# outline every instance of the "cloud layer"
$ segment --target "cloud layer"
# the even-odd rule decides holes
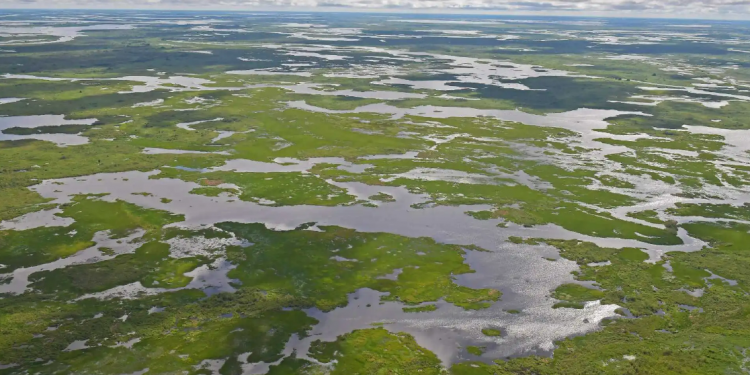
[[[0,3],[0,7],[21,8],[136,8],[145,9],[152,8],[165,9],[268,9],[279,8],[290,10],[328,9],[332,8],[358,10],[402,10],[435,11],[443,10],[460,11],[490,11],[514,13],[575,13],[601,15],[605,14],[650,17],[657,16],[706,16],[710,18],[747,18],[750,13],[750,0],[512,0],[217,0],[34,0],[5,0]]]

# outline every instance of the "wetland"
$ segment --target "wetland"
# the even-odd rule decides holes
[[[299,374],[414,373],[466,375],[501,374],[739,374],[747,372],[750,355],[750,168],[750,54],[743,53],[750,30],[748,23],[704,21],[712,27],[690,28],[680,20],[566,19],[551,17],[356,15],[329,13],[218,12],[22,11],[0,10],[0,289],[0,374]]]

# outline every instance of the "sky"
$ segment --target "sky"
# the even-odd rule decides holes
[[[554,15],[634,17],[729,19],[750,19],[750,0],[0,0],[0,8],[76,8],[99,9],[103,8],[124,9],[243,10],[330,11],[371,11],[437,13],[478,13]]]

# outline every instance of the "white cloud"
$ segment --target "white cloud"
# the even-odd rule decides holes
[[[217,0],[22,0],[4,0],[0,7],[11,8],[103,8],[182,9],[235,9],[298,10],[302,11],[334,9],[341,10],[368,10],[442,12],[449,11],[518,13],[607,15],[614,16],[649,17],[689,17],[710,18],[747,18],[750,13],[750,0]]]

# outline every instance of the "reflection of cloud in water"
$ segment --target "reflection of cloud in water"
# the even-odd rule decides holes
[[[187,150],[173,149],[151,148],[144,148],[141,153],[153,155],[158,154],[212,154],[225,155],[229,155],[229,152],[225,151],[201,151]]]
[[[149,92],[160,89],[172,92],[191,91],[233,90],[235,91],[244,89],[241,87],[206,87],[205,85],[215,83],[206,79],[194,77],[180,76],[159,77],[149,76],[126,76],[114,78],[71,78],[49,77],[31,75],[5,74],[1,76],[6,79],[23,79],[70,82],[93,81],[117,81],[138,82],[142,85],[134,85],[130,91],[119,92],[122,94],[133,93],[142,93]]]
[[[339,90],[324,90],[327,88],[336,86],[337,85],[326,84],[301,83],[294,85],[258,84],[245,86],[248,88],[261,88],[272,87],[285,89],[297,94],[332,96],[343,96],[367,99],[397,100],[414,98],[415,99],[426,98],[425,94],[407,92],[391,91],[357,91],[349,89]]]
[[[359,206],[265,206],[228,197],[212,197],[190,194],[200,184],[173,179],[150,179],[156,172],[142,172],[134,171],[46,181],[31,188],[45,197],[56,198],[55,203],[69,202],[71,194],[83,194],[110,193],[100,199],[108,201],[119,199],[145,207],[165,210],[186,216],[186,220],[178,225],[193,227],[202,224],[210,225],[218,222],[231,221],[242,223],[264,223],[270,227],[294,228],[304,223],[315,222],[319,225],[335,225],[366,232],[386,232],[412,237],[430,237],[441,242],[456,244],[473,244],[491,250],[510,236],[573,239],[593,242],[605,247],[635,247],[668,251],[693,250],[703,245],[685,237],[686,245],[658,246],[633,240],[591,237],[568,231],[554,225],[537,226],[529,228],[511,225],[507,228],[496,227],[500,220],[475,220],[463,212],[489,209],[487,205],[457,206],[437,206],[420,209],[410,208],[412,204],[426,202],[428,196],[409,193],[404,187],[389,187],[387,193],[395,198],[397,202],[383,202],[377,209]],[[150,192],[150,196],[131,194],[139,192]],[[171,203],[163,203],[160,198],[171,198]],[[341,182],[342,187],[349,184]]]
[[[401,178],[412,179],[427,181],[447,181],[455,183],[468,184],[497,184],[501,182],[490,176],[462,171],[431,168],[416,168],[407,172],[396,174],[381,180],[388,182]]]
[[[362,173],[366,169],[373,166],[370,164],[355,164],[339,157],[322,157],[303,160],[292,158],[275,158],[272,163],[245,159],[235,159],[227,160],[224,165],[208,169],[205,171],[224,171],[247,172],[265,173],[288,172],[306,172],[318,164],[333,164],[337,165],[339,169],[354,173]]]
[[[87,137],[76,134],[52,133],[40,133],[24,135],[7,134],[3,133],[4,130],[12,128],[34,128],[50,126],[75,125],[92,125],[98,120],[94,119],[77,119],[71,120],[65,119],[65,115],[32,115],[30,116],[18,116],[0,117],[0,141],[9,141],[25,139],[35,139],[53,142],[59,146],[78,145],[85,144],[89,141]]]
[[[612,316],[617,305],[602,305],[596,302],[588,303],[584,309],[551,309],[555,301],[547,295],[562,282],[575,282],[570,272],[578,268],[574,262],[562,259],[552,262],[542,258],[559,258],[555,249],[549,246],[533,246],[502,243],[500,249],[489,252],[467,251],[466,258],[468,264],[478,272],[456,276],[456,283],[474,288],[493,288],[502,290],[505,295],[488,309],[473,311],[463,309],[442,301],[437,301],[438,310],[430,312],[407,313],[402,310],[403,304],[396,302],[381,302],[382,293],[369,289],[361,289],[349,295],[347,306],[338,308],[326,313],[314,308],[306,311],[319,322],[305,339],[294,337],[288,343],[284,354],[289,355],[294,348],[300,357],[305,358],[311,342],[316,340],[333,341],[339,336],[357,329],[368,328],[374,323],[382,323],[385,328],[395,332],[408,332],[414,336],[418,344],[435,353],[446,365],[462,359],[463,351],[467,345],[479,345],[488,348],[481,360],[489,361],[496,358],[534,354],[547,354],[553,349],[554,341],[568,336],[581,334],[597,329],[601,319]],[[487,337],[480,331],[485,328],[502,329],[503,337]],[[384,275],[385,278],[397,277],[401,270],[396,270],[393,275]],[[521,310],[521,314],[509,314],[506,310]]]
[[[122,25],[104,24],[102,25],[78,26],[65,27],[43,26],[17,26],[13,27],[9,26],[0,26],[0,37],[21,37],[27,39],[4,41],[0,41],[0,45],[32,45],[58,43],[62,43],[74,40],[74,39],[83,35],[82,32],[88,31],[105,30],[130,30],[134,28],[132,25]],[[29,39],[37,36],[50,36],[58,39],[53,40],[37,39]]]
[[[10,279],[10,282],[0,284],[0,293],[22,294],[26,292],[29,285],[29,276],[38,272],[55,270],[78,264],[85,264],[104,261],[112,259],[119,255],[130,253],[134,252],[139,245],[136,241],[140,239],[146,232],[140,229],[123,238],[111,239],[108,232],[101,231],[95,233],[92,240],[96,244],[88,248],[80,251],[71,256],[48,263],[36,266],[24,268],[19,268],[8,274],[0,274],[0,278]],[[112,255],[106,255],[99,250],[102,248],[107,248],[111,249]]]
[[[239,283],[238,280],[228,278],[227,273],[236,267],[224,258],[220,258],[210,265],[203,265],[183,275],[193,278],[191,282],[185,287],[167,289],[168,288],[151,288],[143,286],[139,281],[129,284],[117,286],[101,292],[92,293],[84,295],[75,299],[77,301],[93,298],[100,299],[112,299],[116,298],[125,299],[136,299],[144,296],[148,296],[188,289],[196,289],[204,291],[208,296],[223,292],[234,292],[235,288],[230,285],[233,283]]]
[[[24,98],[0,98],[0,104],[7,104],[16,102],[21,101],[26,99]]]
[[[307,104],[303,101],[293,101],[287,103],[288,107],[311,111],[336,114],[353,113],[371,113],[390,114],[397,118],[401,118],[405,116],[414,116],[438,118],[464,117],[473,118],[484,116],[494,117],[501,120],[518,122],[529,125],[551,127],[557,127],[581,132],[596,129],[604,129],[609,125],[605,119],[623,115],[646,115],[640,112],[629,112],[614,110],[592,109],[583,108],[571,111],[541,115],[527,113],[519,110],[505,110],[479,109],[464,107],[446,107],[426,105],[409,108],[402,108],[382,103],[372,104],[358,107],[352,110],[332,110]]]

